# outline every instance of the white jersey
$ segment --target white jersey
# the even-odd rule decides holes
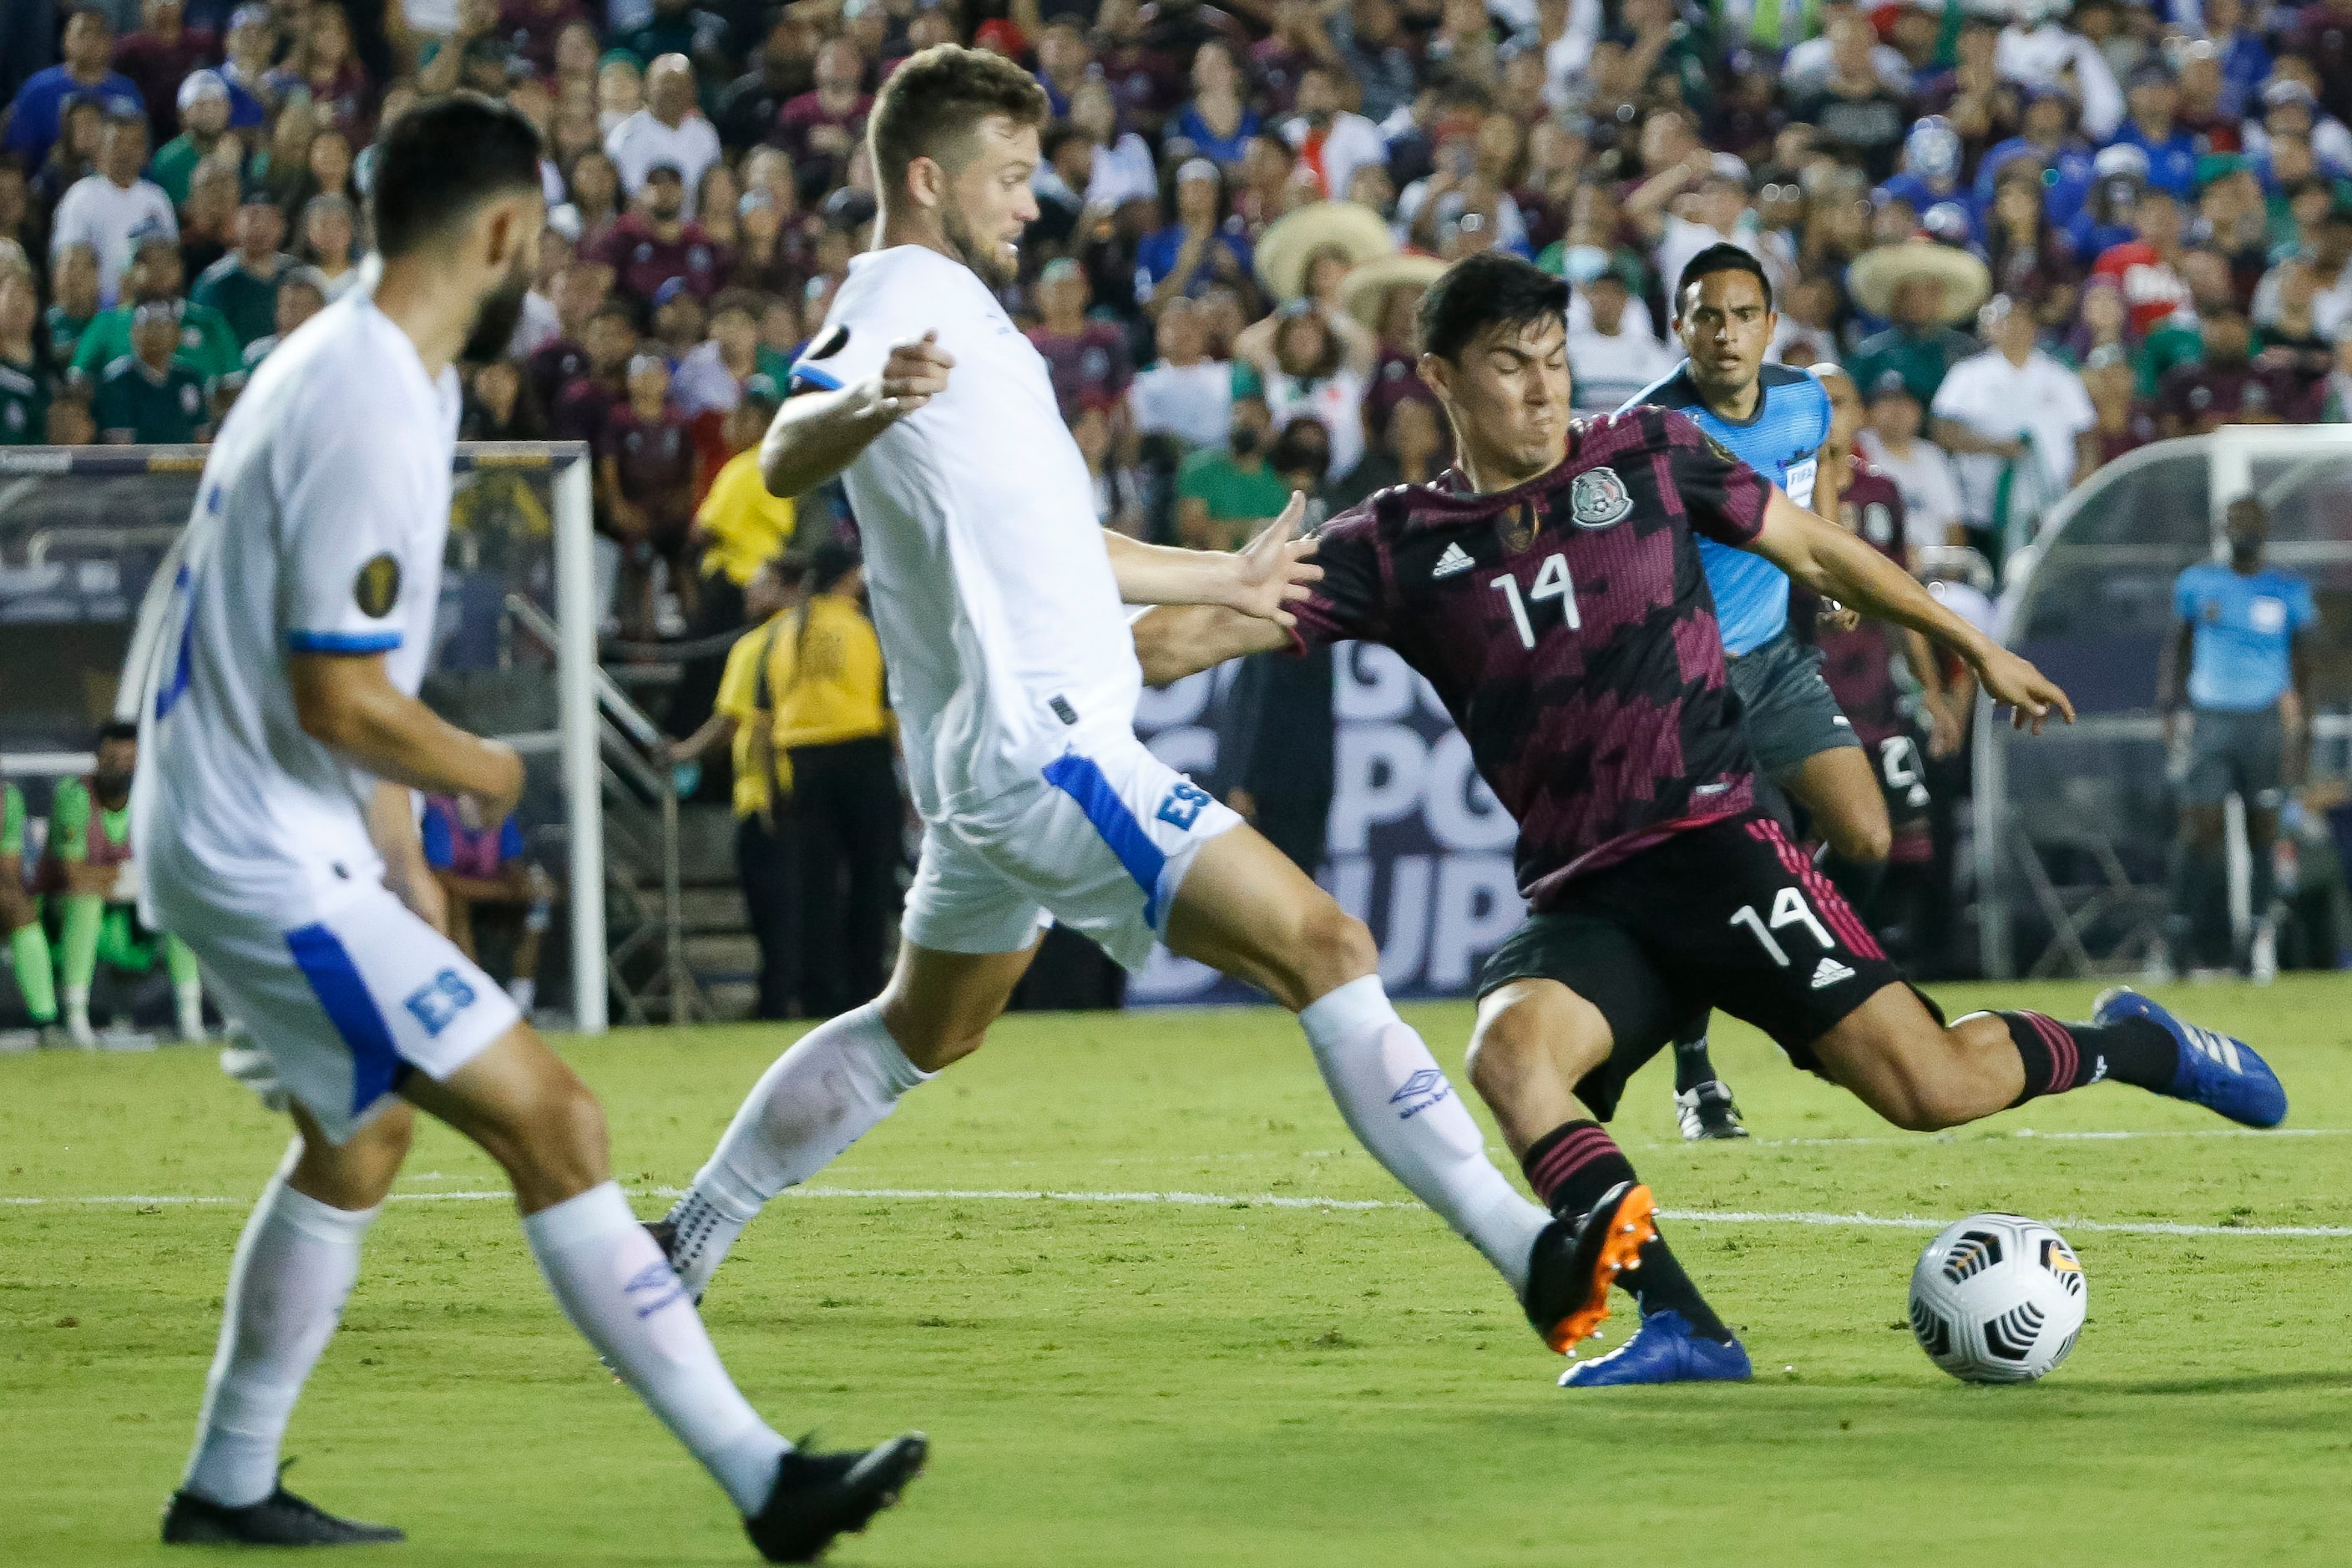
[[[226,421],[205,468],[170,607],[156,638],[141,707],[142,759],[131,802],[147,910],[196,901],[271,918],[280,930],[301,927],[383,879],[364,816],[376,780],[308,735],[299,724],[288,673],[289,652],[383,653],[391,684],[411,696],[419,689],[432,650],[460,400],[455,371],[430,379],[411,341],[361,291],[326,309],[266,359]]]
[[[894,344],[932,331],[955,362],[947,391],[877,438],[845,472],[846,489],[863,535],[866,579],[919,811],[934,822],[1024,785],[1067,749],[1111,735],[1130,737],[1141,676],[1097,518],[1089,470],[1061,417],[1045,363],[971,269],[927,247],[904,246],[856,257],[811,351],[794,368],[795,385],[828,389],[858,383],[878,371]]]

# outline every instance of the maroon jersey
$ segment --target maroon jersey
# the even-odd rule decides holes
[[[639,214],[623,216],[591,248],[591,258],[613,268],[617,289],[641,301],[650,301],[665,282],[678,278],[698,299],[709,301],[726,279],[731,261],[726,248],[716,244],[697,223],[684,223],[676,237],[665,238]]]
[[[2315,419],[2316,410],[2295,378],[2284,372],[2262,368],[2249,362],[2231,365],[2184,363],[2167,371],[2159,384],[2158,405],[2161,412],[2175,418],[2190,433],[2205,433],[2228,424],[2308,423]]]
[[[656,536],[683,531],[691,520],[696,452],[687,419],[667,409],[655,420],[643,419],[625,402],[607,416],[595,445],[597,455],[615,460],[620,495],[645,509]]]
[[[1792,624],[1814,624],[1824,659],[1822,674],[1858,738],[1874,752],[1882,741],[1905,731],[1900,691],[1893,674],[1899,630],[1882,622],[1866,618],[1850,631],[1818,624],[1818,600],[1800,587],[1792,590],[1792,601],[1801,596],[1811,607],[1791,602]],[[1841,506],[1844,525],[1900,566],[1904,556],[1904,510],[1900,492],[1889,478],[1857,457]]]
[[[1389,645],[1433,683],[1469,744],[1477,770],[1520,827],[1516,866],[1520,891],[1540,911],[1575,878],[1622,860],[1657,840],[1751,808],[1754,773],[1693,531],[1739,547],[1760,531],[1770,486],[1682,414],[1644,406],[1574,424],[1565,462],[1510,491],[1472,494],[1457,470],[1430,485],[1390,488],[1324,527],[1317,558],[1327,574],[1297,613],[1303,641],[1367,638]]]
[[[1108,407],[1123,396],[1132,377],[1132,364],[1125,336],[1119,330],[1105,323],[1089,321],[1077,335],[1055,335],[1042,326],[1029,330],[1028,337],[1045,362],[1065,421],[1073,421],[1086,406]]]

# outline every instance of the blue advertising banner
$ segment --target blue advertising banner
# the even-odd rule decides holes
[[[1335,648],[1336,777],[1326,867],[1318,879],[1349,911],[1365,921],[1381,946],[1382,981],[1400,998],[1467,994],[1480,963],[1524,918],[1510,859],[1516,827],[1472,766],[1470,751],[1428,684],[1391,650],[1371,644],[1342,643]],[[1144,694],[1137,714],[1138,733],[1161,759],[1215,790],[1219,719],[1237,668],[1230,665]],[[1130,979],[1127,994],[1132,1006],[1263,1001],[1254,990],[1159,948],[1146,972]]]

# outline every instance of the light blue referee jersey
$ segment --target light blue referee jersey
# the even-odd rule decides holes
[[[2188,568],[2177,578],[2174,595],[2176,616],[2194,629],[2189,693],[2193,709],[2252,713],[2276,704],[2292,682],[2292,646],[2295,635],[2318,618],[2309,584],[2299,574],[2271,569],[2242,575],[2222,563],[2204,563]]]
[[[1770,364],[1760,367],[1759,406],[1744,423],[1727,420],[1707,409],[1685,361],[1674,373],[1629,399],[1625,408],[1646,404],[1684,413],[1749,466],[1780,488],[1799,507],[1811,509],[1820,448],[1831,426],[1831,409],[1825,388],[1808,372]],[[1716,605],[1724,647],[1734,657],[1748,654],[1778,636],[1787,626],[1790,583],[1785,574],[1761,556],[1702,538],[1696,542]]]

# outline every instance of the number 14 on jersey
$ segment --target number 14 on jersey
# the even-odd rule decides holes
[[[1533,584],[1523,597],[1516,575],[1507,573],[1495,579],[1488,586],[1505,596],[1522,646],[1532,650],[1538,643],[1531,617],[1531,608],[1548,599],[1559,599],[1564,623],[1570,630],[1580,629],[1580,620],[1576,603],[1574,587],[1564,553],[1555,552],[1543,558]]]

